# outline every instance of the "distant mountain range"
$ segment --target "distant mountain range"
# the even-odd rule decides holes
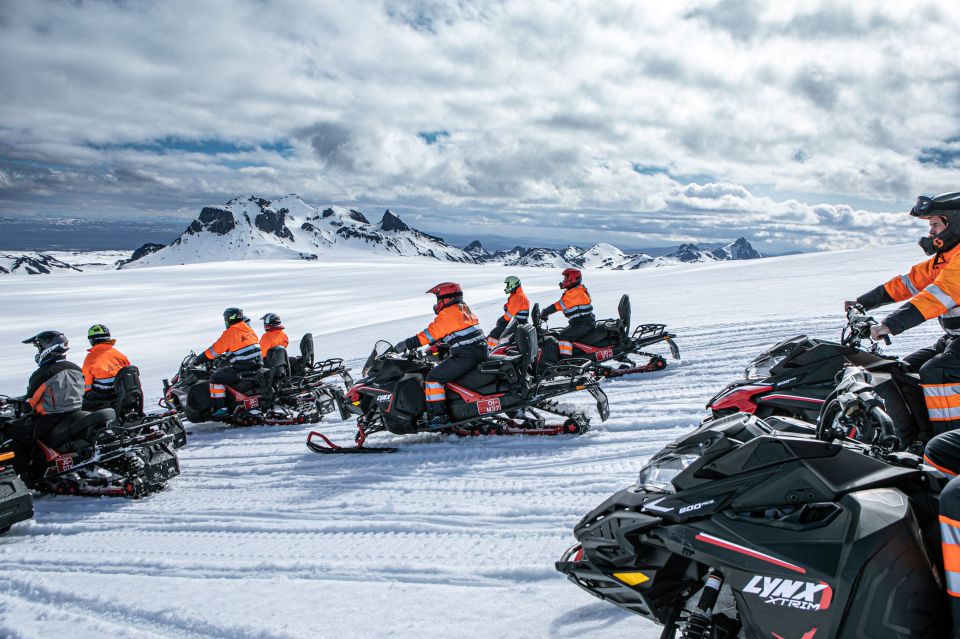
[[[352,255],[373,253],[404,256],[419,256],[460,263],[489,263],[517,266],[629,270],[682,263],[753,259],[762,257],[743,237],[721,248],[706,250],[687,243],[666,254],[655,257],[642,253],[625,253],[613,245],[602,243],[585,248],[572,245],[562,249],[517,246],[510,250],[489,252],[476,240],[462,249],[445,243],[443,239],[411,228],[388,209],[378,222],[372,222],[360,211],[336,206],[315,209],[293,194],[271,201],[252,195],[232,199],[223,206],[203,208],[197,218],[167,246],[153,241],[142,245],[127,259],[116,260],[115,267],[124,269],[166,265],[257,259],[292,259],[315,260],[322,256]],[[0,273],[42,273],[83,269],[75,260],[64,262],[44,253],[18,254],[0,254]]]

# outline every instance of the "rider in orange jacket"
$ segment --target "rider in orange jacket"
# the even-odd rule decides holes
[[[267,353],[271,348],[278,346],[287,349],[289,345],[289,340],[284,330],[279,316],[273,313],[268,313],[261,318],[264,324],[264,332],[260,339],[261,358],[266,359]]]
[[[95,324],[88,329],[88,339],[91,346],[82,366],[85,385],[85,392],[83,400],[83,410],[91,411],[113,406],[116,400],[115,377],[120,370],[131,365],[129,359],[114,347],[116,340],[112,338],[109,330],[105,325]]]
[[[197,357],[196,363],[212,361],[219,357],[225,357],[228,363],[214,371],[210,379],[211,417],[223,417],[229,412],[226,406],[226,386],[234,384],[239,380],[239,373],[258,369],[263,365],[258,338],[241,309],[232,306],[224,311],[223,316],[226,328],[216,342]]]
[[[553,312],[562,311],[568,321],[568,326],[559,334],[559,345],[561,357],[572,357],[573,342],[585,336],[594,329],[596,324],[591,300],[588,290],[582,284],[582,274],[578,269],[568,268],[563,271],[563,279],[559,284],[560,288],[565,290],[560,300],[541,311],[541,319],[546,320]]]
[[[526,324],[529,318],[530,306],[529,301],[522,289],[520,279],[512,275],[505,278],[505,287],[504,292],[510,296],[503,308],[504,312],[497,321],[496,325],[487,338],[487,347],[492,350],[498,345],[499,341],[510,322],[514,321],[519,325]]]
[[[429,425],[440,425],[449,421],[446,404],[445,385],[475,368],[487,357],[484,333],[479,327],[477,318],[463,301],[463,293],[459,283],[443,282],[425,292],[435,294],[437,301],[433,309],[436,316],[426,329],[414,336],[400,342],[395,347],[397,351],[404,351],[443,342],[449,349],[449,355],[425,376],[425,396]]]

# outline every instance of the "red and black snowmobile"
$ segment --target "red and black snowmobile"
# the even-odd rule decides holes
[[[32,443],[33,453],[21,477],[29,487],[45,493],[77,495],[140,497],[163,488],[168,481],[179,474],[180,469],[174,444],[175,434],[167,431],[162,423],[122,424],[117,421],[115,410],[108,408],[90,412],[81,410],[66,416],[39,440],[33,441],[34,428],[23,399],[1,398],[0,403],[0,428],[3,438]]]
[[[556,568],[578,586],[597,597],[665,627],[659,636],[711,639],[857,639],[870,636],[894,639],[937,639],[950,636],[950,619],[939,541],[937,499],[948,478],[912,454],[896,452],[893,424],[861,371],[844,380],[846,409],[819,424],[815,436],[786,434],[780,423],[796,421],[775,416],[764,420],[742,412],[708,421],[666,447],[643,467],[635,484],[613,495],[582,519],[573,532],[579,542],[564,553]],[[870,445],[844,439],[850,428],[879,433]]]
[[[446,405],[451,422],[431,427],[426,417],[424,393],[424,377],[435,365],[435,359],[418,353],[396,354],[387,342],[378,342],[364,366],[364,377],[346,393],[341,405],[342,416],[356,415],[358,429],[353,446],[338,446],[321,433],[313,432],[308,436],[307,446],[317,453],[368,453],[395,452],[397,448],[365,446],[367,439],[374,433],[385,431],[396,434],[435,432],[465,436],[490,435],[544,435],[581,434],[589,428],[589,419],[584,413],[557,402],[555,397],[585,389],[595,398],[601,421],[610,416],[606,394],[599,388],[599,380],[586,362],[561,362],[542,375],[537,375],[533,364],[536,354],[536,340],[534,326],[527,324],[516,332],[516,354],[492,356],[472,371],[455,382],[446,384]],[[558,423],[547,422],[548,415],[562,418]]]
[[[209,391],[209,378],[219,364],[219,360],[196,365],[193,351],[183,359],[178,373],[170,380],[164,380],[164,404],[169,408],[182,412],[191,423],[218,421],[237,426],[270,425],[295,425],[319,422],[323,416],[335,411],[344,390],[330,382],[330,377],[339,376],[347,389],[352,385],[353,381],[342,359],[329,359],[315,363],[313,337],[307,332],[300,341],[301,357],[289,357],[283,347],[270,348],[262,368],[253,371],[241,373],[239,383],[226,387],[228,415],[222,417],[212,418]]]
[[[896,357],[883,354],[879,344],[869,340],[870,326],[877,322],[859,306],[849,308],[839,343],[801,335],[783,341],[765,350],[747,365],[743,379],[732,382],[710,399],[706,406],[715,418],[738,412],[748,412],[763,418],[774,416],[792,417],[815,423],[828,398],[835,391],[837,375],[849,366],[862,366],[875,378],[875,385],[896,425],[903,447],[928,440],[933,434],[918,376],[910,371],[904,362]]]
[[[629,297],[625,294],[621,297],[618,307],[619,319],[598,320],[593,331],[577,341],[573,342],[573,359],[587,360],[600,376],[607,378],[663,370],[668,365],[664,355],[643,351],[648,347],[666,343],[673,359],[680,359],[680,351],[675,341],[676,335],[668,332],[665,324],[641,324],[630,332],[631,312]],[[539,305],[534,305],[531,314],[540,342],[539,366],[543,368],[551,366],[560,361],[559,342],[557,338],[560,331],[547,329],[540,324]],[[494,349],[493,354],[505,354],[511,352],[512,344],[508,341]],[[644,364],[631,360],[635,356],[648,358]]]

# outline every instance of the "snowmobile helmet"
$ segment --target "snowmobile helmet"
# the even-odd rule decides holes
[[[38,352],[35,356],[35,363],[40,364],[52,357],[65,353],[69,348],[68,341],[65,335],[58,331],[44,331],[22,341],[25,344],[31,344],[35,346]]]
[[[920,239],[919,244],[927,256],[948,251],[960,244],[960,192],[950,192],[933,197],[919,196],[910,212],[911,216],[923,219],[934,217],[942,217],[946,225],[946,229],[932,236],[927,236]]]
[[[435,315],[448,306],[459,303],[463,301],[463,291],[459,284],[451,282],[442,282],[424,293],[436,295],[437,302],[433,308]]]
[[[101,343],[111,341],[111,335],[109,329],[105,325],[99,324],[95,324],[88,329],[87,336],[91,346]]]
[[[504,281],[505,285],[504,292],[510,294],[517,290],[522,285],[518,277],[510,275],[506,277]]]
[[[281,328],[282,326],[281,320],[279,316],[273,313],[267,313],[261,318],[263,321],[265,329],[277,328]]]
[[[563,279],[559,284],[559,287],[563,289],[571,289],[581,284],[582,280],[582,275],[580,270],[573,268],[569,268],[562,271]]]
[[[241,308],[231,307],[224,310],[223,314],[224,322],[227,327],[240,322],[249,320],[247,319]]]

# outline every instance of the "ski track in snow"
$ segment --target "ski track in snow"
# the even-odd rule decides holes
[[[573,541],[572,528],[582,515],[634,479],[646,458],[701,420],[705,402],[764,347],[799,333],[836,340],[841,323],[840,302],[892,275],[889,256],[875,249],[851,255],[799,256],[755,263],[588,275],[600,317],[609,315],[621,290],[632,293],[635,321],[664,321],[675,333],[684,358],[661,372],[605,382],[612,418],[601,424],[586,392],[562,398],[592,414],[592,430],[581,437],[535,438],[512,437],[378,436],[370,443],[401,446],[396,455],[320,457],[304,447],[307,428],[189,426],[189,445],[180,451],[182,474],[160,493],[139,501],[43,497],[36,500],[36,517],[0,539],[5,578],[0,585],[0,636],[39,637],[61,632],[77,637],[399,637],[462,634],[488,637],[657,637],[659,627],[595,599],[568,583],[552,566]],[[191,316],[175,347],[171,326],[157,336],[158,353],[149,354],[126,334],[143,335],[141,323],[153,321],[147,308],[133,308],[116,318],[89,318],[89,308],[76,302],[54,308],[45,296],[65,291],[74,298],[108,296],[106,307],[118,307],[105,285],[117,280],[123,290],[151,284],[162,306],[195,316],[200,305],[191,296],[182,312],[169,286],[185,274],[176,268],[58,277],[55,282],[0,283],[0,302],[24,316],[19,326],[64,326],[75,339],[73,360],[80,361],[79,327],[103,320],[122,339],[119,345],[143,370],[148,395],[158,396],[160,374],[172,375],[182,354],[215,338],[223,292],[204,305],[203,321]],[[398,285],[397,296],[409,301],[395,309],[397,320],[384,322],[384,312],[365,310],[356,332],[334,331],[318,341],[318,356],[347,356],[355,374],[376,337],[399,339],[422,327],[430,307],[420,282]],[[258,291],[249,315],[279,308],[293,338],[338,291],[345,306],[354,281],[348,269],[335,270],[321,301],[307,300],[295,286],[283,286],[267,310]],[[445,272],[486,285],[475,306],[485,328],[491,326],[503,301],[489,282],[501,280],[505,269],[444,265]],[[17,343],[32,329],[0,330],[0,355],[13,364],[0,377],[8,392],[18,389],[31,370],[28,351]],[[544,302],[556,298],[555,273],[520,271],[531,297]],[[760,278],[796,278],[817,268],[838,274],[837,279],[784,290]],[[893,352],[904,353],[933,341],[937,328],[930,326],[898,338]],[[354,424],[329,418],[315,427],[340,442],[352,440]],[[672,304],[673,299],[716,296],[720,279],[728,280],[725,302]],[[650,290],[665,290],[661,312],[643,312]],[[277,276],[291,277],[304,267],[270,263]],[[432,285],[435,262],[424,262],[418,279]],[[917,257],[903,248],[901,261],[906,267]],[[761,295],[764,305],[740,302]],[[222,272],[241,270],[250,266],[232,264]],[[850,261],[861,265],[851,276]],[[336,317],[350,316],[337,306]]]

